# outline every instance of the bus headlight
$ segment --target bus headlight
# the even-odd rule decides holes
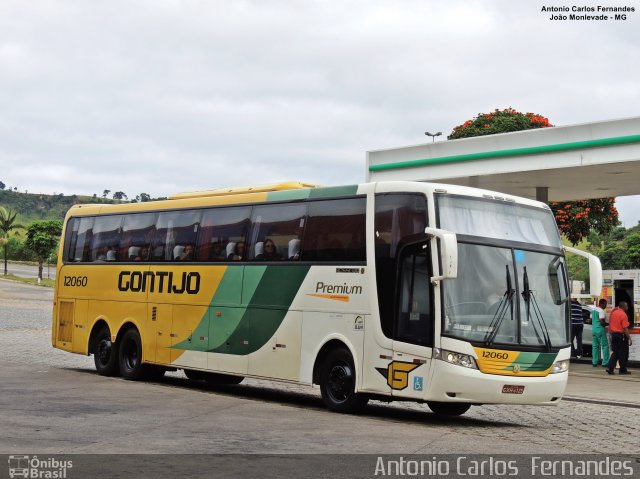
[[[569,360],[562,360],[560,361],[556,361],[553,365],[550,374],[562,373],[568,371],[569,365]]]
[[[434,348],[434,358],[456,365],[472,369],[478,369],[475,359],[470,355],[444,350],[438,348]]]

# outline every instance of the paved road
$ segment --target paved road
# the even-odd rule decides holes
[[[13,274],[20,277],[29,278],[38,278],[38,266],[27,265],[8,262],[8,273]],[[43,270],[43,278],[55,279],[56,275],[56,264],[50,264],[48,268],[45,263]],[[2,272],[4,272],[4,264],[2,264]]]
[[[172,373],[158,383],[138,383],[98,376],[93,369],[92,358],[51,349],[49,331],[51,290],[0,281],[0,439],[0,453],[12,454],[115,453],[176,454],[238,453],[267,454],[443,454],[499,453],[519,454],[606,454],[639,453],[640,415],[633,409],[585,402],[563,401],[556,406],[474,406],[463,418],[439,419],[424,406],[416,404],[372,402],[361,416],[338,415],[324,410],[317,389],[249,379],[237,386],[217,387],[188,381],[181,372]]]

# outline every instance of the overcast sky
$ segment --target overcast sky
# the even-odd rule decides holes
[[[30,192],[102,195],[103,190],[122,191],[131,197],[143,192],[159,197],[182,191],[293,180],[329,185],[365,182],[365,151],[425,142],[424,130],[450,132],[453,127],[481,112],[508,107],[543,114],[556,126],[640,115],[640,2],[583,1],[579,5],[636,5],[627,22],[553,22],[541,5],[574,5],[570,2],[515,0],[334,0],[178,1],[162,0],[48,1],[0,0],[0,181]],[[640,221],[640,199],[620,203],[623,222],[630,227]]]

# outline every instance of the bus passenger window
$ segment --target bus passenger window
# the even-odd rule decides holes
[[[118,260],[123,262],[134,261],[147,261],[155,230],[158,214],[156,213],[142,213],[140,214],[129,214],[124,216],[118,254]]]
[[[102,216],[96,218],[93,227],[93,233],[89,255],[91,261],[113,261],[117,260],[117,254],[116,249],[120,242],[122,215],[113,215],[111,216]]]
[[[184,248],[186,244],[195,245],[200,222],[201,210],[181,210],[183,211],[164,212],[159,215],[157,222],[155,235],[153,243],[152,261],[180,261],[179,257],[184,253]]]
[[[365,216],[366,202],[365,198],[346,198],[335,200],[321,200],[310,202],[309,207],[308,220],[303,242],[301,256],[301,260],[330,262],[353,261],[366,261],[365,234],[366,223]]]
[[[83,217],[79,218],[73,218],[67,227],[71,233],[71,237],[69,241],[68,249],[67,260],[73,262],[85,262],[90,261],[90,248],[93,232],[94,217]]]
[[[273,204],[259,205],[254,208],[252,215],[252,228],[251,232],[252,244],[251,251],[254,255],[252,259],[266,261],[273,261],[288,260],[289,243],[293,240],[300,240],[303,234],[308,206],[304,203],[291,203],[289,204]],[[262,255],[256,251],[256,246],[262,242]]]
[[[236,247],[238,243],[245,242],[250,223],[251,207],[242,206],[240,207],[221,207],[208,209],[203,211],[196,247],[196,258],[200,261],[233,261],[233,257],[236,253]],[[246,260],[246,252],[242,260]]]

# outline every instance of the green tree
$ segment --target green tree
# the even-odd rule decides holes
[[[118,200],[123,200],[127,199],[127,195],[123,192],[122,191],[118,191],[113,194],[113,199]]]
[[[7,269],[7,247],[9,240],[9,234],[12,230],[24,228],[24,226],[16,222],[17,216],[17,212],[0,207],[0,231],[3,235],[0,238],[0,244],[2,244],[4,252],[4,275],[6,276],[8,272]]]
[[[625,238],[623,244],[625,249],[627,253],[627,257],[629,262],[629,267],[632,269],[640,269],[640,231],[631,231]]]
[[[589,234],[590,229],[594,229],[600,233],[606,234],[618,224],[618,213],[614,205],[614,198],[601,198],[598,199],[550,203],[559,229],[574,246]],[[541,128],[554,127],[547,118],[541,115],[532,113],[521,113],[510,107],[503,110],[497,109],[490,113],[480,113],[475,117],[454,128],[448,139],[456,139]]]
[[[58,220],[36,221],[27,226],[27,235],[25,243],[26,247],[34,253],[37,259],[39,268],[38,273],[39,280],[42,280],[43,264],[54,250],[59,240],[62,229],[62,222]]]
[[[103,198],[107,199],[106,198],[107,196],[111,191],[112,190],[105,189],[103,192]]]

